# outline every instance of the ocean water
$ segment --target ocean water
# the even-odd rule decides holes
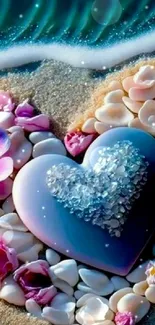
[[[155,49],[155,0],[44,0],[0,0],[0,11],[1,15],[0,24],[0,69],[16,66],[45,59],[54,59],[62,61],[81,68],[103,69],[112,67],[126,60],[142,54],[151,54]]]

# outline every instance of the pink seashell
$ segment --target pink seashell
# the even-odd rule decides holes
[[[4,112],[0,111],[0,128],[7,129],[13,126],[14,124],[15,117],[13,113],[11,112]]]
[[[154,66],[147,65],[142,67],[141,67],[137,73],[135,75],[133,79],[136,84],[141,88],[144,89],[149,88],[155,85],[155,70]]]
[[[10,148],[5,156],[7,155],[13,159],[14,167],[15,169],[19,169],[28,161],[31,156],[32,150],[32,144],[25,138],[24,133],[21,133],[21,131],[16,131],[10,135],[11,144]]]
[[[40,131],[49,130],[50,126],[50,121],[48,116],[44,114],[41,114],[31,118],[23,117],[19,117],[15,118],[15,124],[22,127],[23,128],[27,131],[31,132],[34,131]]]
[[[35,110],[33,106],[28,103],[28,99],[19,104],[15,110],[15,115],[18,117],[26,117],[30,118],[34,116],[34,110]]]
[[[133,78],[133,76],[128,76],[130,77],[126,77],[122,82],[123,87],[126,92],[129,92],[130,89],[134,87],[138,87],[137,86],[134,81]]]
[[[129,91],[129,96],[132,100],[137,101],[139,101],[144,102],[144,101],[153,99],[155,96],[155,84],[153,87],[145,89],[141,89],[137,87],[133,88],[132,87]]]
[[[129,108],[132,112],[137,113],[138,113],[143,104],[142,102],[133,101],[131,98],[125,96],[121,98],[123,99],[122,100],[128,109]]]
[[[131,312],[129,312],[127,311],[122,313],[118,312],[117,313],[115,317],[115,324],[118,325],[135,325],[136,321],[135,317],[134,316]]]
[[[6,130],[0,129],[0,156],[1,156],[7,152],[10,147],[11,143],[10,139],[8,135],[5,131]]]
[[[9,93],[10,92],[0,91],[0,110],[11,112],[14,109],[15,105],[16,104],[12,103],[12,100]]]
[[[0,182],[3,181],[9,177],[13,171],[13,162],[12,158],[8,157],[2,157],[0,160]]]
[[[148,127],[153,128],[155,131],[155,101],[153,100],[147,100],[143,105],[138,114],[139,120],[140,118],[141,123]]]
[[[119,90],[115,90],[110,92],[105,96],[104,101],[105,104],[112,103],[121,103],[122,101],[122,97],[124,96],[124,92],[122,90],[118,89]]]
[[[111,104],[107,104],[96,110],[95,115],[98,120],[104,123],[111,128],[111,127],[126,126],[134,117],[134,115],[128,110],[124,104],[114,103],[116,104],[112,103]]]
[[[92,142],[94,140],[95,136],[94,134],[87,135],[79,131],[68,132],[65,137],[64,140],[64,141],[66,148],[68,151],[72,156],[76,156],[85,151]]]
[[[4,200],[10,195],[12,191],[13,181],[12,182],[11,178],[9,178],[5,179],[6,180],[0,182],[0,200]]]

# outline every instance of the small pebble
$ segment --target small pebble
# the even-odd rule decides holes
[[[11,304],[18,306],[24,306],[25,304],[25,297],[23,292],[17,283],[13,280],[12,276],[8,276],[10,277],[5,278],[2,283],[2,286],[0,290],[0,299],[2,299],[6,301]]]
[[[106,296],[110,294],[114,291],[114,287],[111,281],[110,280],[107,284],[103,285],[102,286],[102,287],[98,289],[94,289],[89,287],[83,282],[79,282],[77,286],[78,289],[86,293],[93,293],[100,296]]]
[[[5,129],[7,129],[13,126],[14,124],[15,117],[13,113],[11,112],[6,112],[0,111],[0,128]]]
[[[46,252],[46,259],[50,265],[54,265],[60,262],[60,255],[57,253],[52,249],[47,249]]]
[[[14,211],[15,209],[15,208],[14,204],[13,199],[11,194],[4,202],[2,206],[2,208],[4,212],[5,213],[9,213]]]
[[[107,285],[109,282],[109,280],[107,276],[103,273],[99,271],[89,269],[85,268],[83,268],[79,270],[79,274],[81,278],[85,284],[93,289],[97,289],[97,290],[102,287],[100,286]]]
[[[128,274],[126,278],[129,282],[134,283],[136,283],[146,280],[146,273],[145,275],[146,268],[149,262],[149,261],[146,262],[140,265],[130,273]]]
[[[66,312],[55,309],[51,307],[44,307],[42,313],[42,317],[53,324],[54,325],[65,325],[72,324],[70,320],[70,318],[68,314]],[[73,320],[74,322],[74,319]]]
[[[130,287],[130,285],[128,281],[122,277],[118,276],[114,276],[111,278],[111,282],[112,282],[114,286],[114,290],[116,291],[127,287]]]
[[[79,300],[83,295],[84,297],[85,293],[79,290],[76,290],[74,293],[74,297],[77,299],[75,300]]]
[[[80,298],[79,299],[77,302],[77,307],[79,308],[85,305],[89,299],[94,298],[100,298],[104,304],[105,303],[108,307],[109,306],[109,302],[108,299],[107,299],[103,297],[101,297],[97,295],[90,293],[86,294],[85,294]]]
[[[27,232],[28,230],[19,217],[16,213],[12,212],[5,214],[0,218],[0,228],[11,230],[12,228],[12,230],[16,230],[22,232]]]
[[[76,320],[81,324],[89,323],[92,324],[96,322],[100,322],[104,320],[112,317],[113,319],[113,313],[108,315],[109,309],[108,305],[103,302],[101,298],[95,297],[93,297],[89,299],[83,307],[79,309],[76,315]]]
[[[82,127],[82,131],[85,133],[91,134],[92,133],[96,133],[95,127],[94,125],[97,120],[94,118],[88,118],[90,119],[86,120]]]
[[[154,304],[155,304],[155,285],[152,285],[148,287],[145,292],[145,295],[148,301]]]
[[[60,279],[55,279],[57,280],[53,280],[53,283],[55,287],[59,289],[63,292],[70,296],[73,296],[74,291],[72,287],[66,282]]]
[[[22,262],[24,263],[29,262],[35,261],[38,260],[38,256],[40,251],[43,249],[43,245],[42,243],[38,241],[39,242],[34,243],[34,245],[32,245],[26,249],[25,248],[25,251],[23,247],[23,251],[17,254],[18,259]]]
[[[77,266],[77,264],[75,260],[71,259],[66,259],[68,260],[64,260],[57,264],[51,267],[50,268],[50,269],[58,279],[60,279],[68,283],[72,287],[76,285],[79,279],[78,271]]]
[[[140,296],[133,293],[129,293],[127,294],[118,301],[117,307],[118,311],[122,313],[127,311],[132,313],[136,318],[136,322],[139,322],[148,312],[150,308],[150,304],[145,297]]]
[[[146,289],[148,288],[148,284],[146,280],[144,281],[139,282],[133,286],[133,290],[135,294],[141,295],[144,296],[145,294]]]
[[[49,154],[56,154],[65,156],[67,153],[65,148],[63,144],[59,139],[53,139],[55,138],[51,139],[44,140],[34,145],[32,154],[33,158],[40,157],[38,156]]]
[[[0,208],[0,217],[4,215],[4,211]]]
[[[121,289],[114,293],[113,294],[110,298],[109,301],[109,306],[112,311],[117,312],[117,304],[120,299],[124,296],[129,293],[133,293],[133,289],[128,287],[126,288]]]
[[[56,138],[54,134],[50,132],[44,131],[37,131],[39,132],[35,131],[37,132],[32,132],[29,136],[29,140],[34,144],[36,144],[42,141],[47,139]]]
[[[25,307],[28,313],[29,313],[33,316],[38,318],[42,318],[41,316],[42,310],[41,312],[41,307],[36,303],[34,299],[28,299],[25,304]]]

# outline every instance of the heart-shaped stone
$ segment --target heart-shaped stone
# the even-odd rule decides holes
[[[155,140],[148,134],[139,130],[127,128],[118,128],[105,133],[94,141],[87,151],[82,165],[78,165],[75,161],[61,155],[47,155],[36,158],[23,167],[19,172],[15,180],[13,190],[13,196],[16,209],[22,220],[31,232],[49,246],[68,256],[96,267],[123,275],[127,274],[149,239],[155,227],[154,216],[154,197],[155,191],[153,186],[155,179]]]

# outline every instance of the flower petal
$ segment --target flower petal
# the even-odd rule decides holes
[[[28,99],[24,101],[18,105],[15,111],[15,115],[18,117],[28,117],[30,118],[34,116],[34,107],[28,103]]]
[[[50,287],[44,288],[40,290],[41,291],[34,293],[36,292],[31,292],[31,291],[25,295],[26,299],[28,299],[32,298],[40,305],[45,305],[50,303],[57,293],[57,289],[52,285]]]
[[[7,152],[10,147],[11,143],[10,139],[7,133],[2,129],[0,129],[0,156],[1,156]]]
[[[107,104],[96,110],[95,115],[98,120],[102,122],[103,122],[111,127],[124,126],[128,125],[128,124],[134,117],[134,115],[126,108],[124,104],[114,103],[116,104],[112,103],[111,104]]]
[[[31,118],[25,117],[16,117],[15,120],[15,124],[22,127],[23,128],[27,131],[31,132],[34,131],[49,130],[50,126],[50,121],[48,116],[44,114],[41,114]]]
[[[140,67],[139,71],[136,73],[133,79],[135,83],[143,89],[149,88],[155,85],[155,70],[154,66],[147,65],[145,66]]]
[[[0,182],[0,200],[4,200],[5,199],[11,194],[12,190],[13,182],[11,178],[9,178],[5,179],[6,180]]]
[[[95,136],[94,134],[86,135],[84,133],[77,131],[69,132],[65,135],[64,141],[66,148],[68,151],[72,156],[76,156],[85,151],[92,142],[94,140]]]
[[[2,157],[0,160],[0,182],[4,180],[10,176],[13,171],[13,159],[10,157]]]

